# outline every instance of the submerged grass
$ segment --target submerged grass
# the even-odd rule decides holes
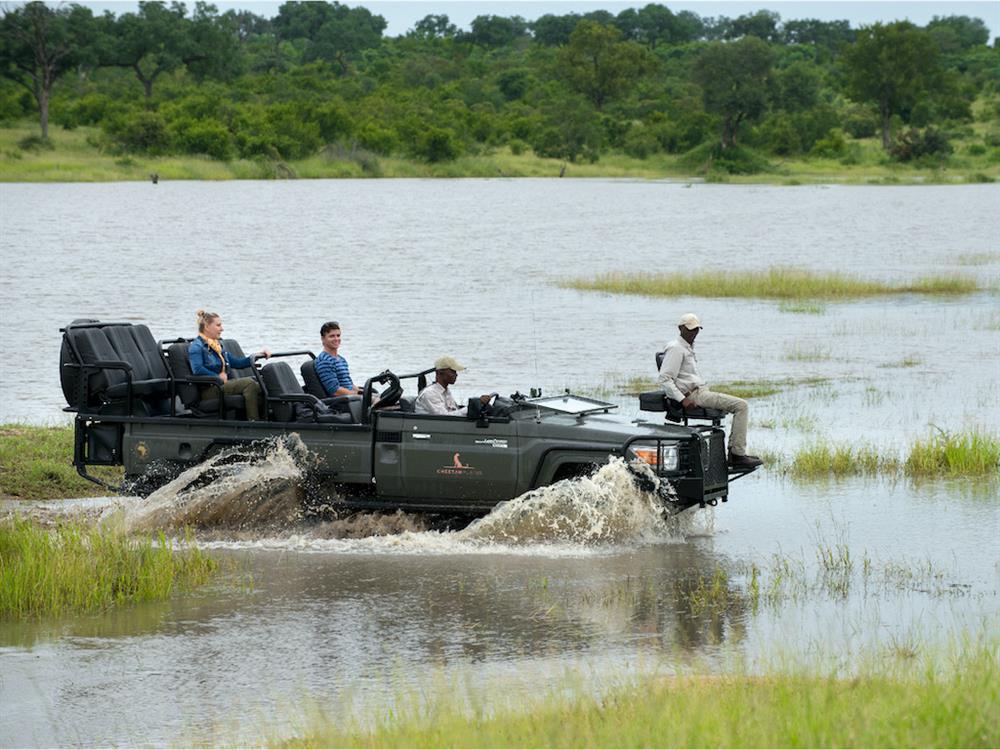
[[[540,697],[517,706],[509,696],[482,696],[453,685],[402,696],[392,710],[372,710],[377,717],[365,724],[346,713],[317,708],[293,740],[268,739],[265,744],[289,747],[991,747],[1000,742],[1000,724],[996,720],[996,706],[1000,696],[1000,675],[996,644],[986,643],[945,659],[880,659],[853,676],[777,668],[761,676],[743,672],[718,676],[640,677],[597,697],[587,684],[563,678]]]
[[[73,427],[44,427],[15,424],[2,424],[0,428],[0,497],[14,497],[22,499],[43,500],[71,497],[97,496],[107,494],[106,490],[80,477],[72,466],[73,446]],[[121,467],[98,467],[91,472],[115,485],[122,480]]]
[[[190,543],[177,550],[161,533],[155,540],[148,537],[131,537],[119,531],[76,523],[65,523],[47,530],[19,517],[0,523],[0,617],[17,619],[104,610],[112,606],[168,598],[176,588],[187,589],[206,583],[218,569],[218,563]]]
[[[702,272],[689,274],[613,273],[603,274],[591,279],[570,279],[559,284],[566,288],[613,293],[665,297],[693,296],[715,298],[757,298],[779,300],[846,300],[867,297],[910,293],[955,295],[972,293],[981,289],[973,278],[955,275],[926,277],[904,284],[889,284],[840,273],[816,273],[802,269],[778,267],[763,271],[727,272]]]

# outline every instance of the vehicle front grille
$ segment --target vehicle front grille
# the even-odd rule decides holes
[[[728,480],[728,471],[725,447],[725,437],[722,429],[716,429],[705,435],[707,440],[710,460],[704,478],[706,487],[726,484]]]

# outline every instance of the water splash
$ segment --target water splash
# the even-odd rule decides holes
[[[660,540],[676,531],[677,525],[670,517],[659,494],[660,482],[647,467],[630,467],[620,458],[615,458],[590,476],[564,480],[532,491],[502,504],[458,534],[462,539],[517,544],[557,541],[584,544],[626,543]],[[643,471],[649,492],[638,488],[633,470]]]
[[[104,521],[120,523],[128,530],[146,532],[196,528],[199,540],[207,545],[380,553],[451,554],[498,552],[560,554],[582,554],[679,538],[699,530],[702,514],[673,515],[670,511],[671,488],[664,484],[645,466],[630,466],[617,457],[590,476],[564,480],[500,504],[489,514],[458,531],[442,530],[438,520],[426,515],[401,512],[341,512],[341,516],[321,521],[305,517],[302,510],[312,456],[296,435],[226,450],[182,474],[144,500],[130,499],[105,510]]]
[[[122,521],[126,529],[133,531],[177,530],[185,527],[223,529],[251,532],[274,532],[301,520],[304,467],[308,465],[309,453],[297,435],[293,434],[282,438],[260,441],[249,446],[226,450],[187,470],[139,503],[124,505]]]

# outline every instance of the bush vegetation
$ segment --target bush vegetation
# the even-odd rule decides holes
[[[715,178],[772,173],[789,159],[854,165],[865,159],[871,141],[881,163],[938,169],[951,163],[988,177],[1000,171],[1000,56],[980,18],[940,16],[922,28],[904,21],[854,28],[846,21],[784,19],[769,11],[710,18],[653,4],[637,9],[544,15],[529,22],[519,17],[479,16],[463,31],[442,15],[428,15],[399,37],[384,36],[385,20],[367,9],[334,3],[283,3],[273,18],[233,9],[220,14],[213,5],[152,4],[95,17],[89,8],[29,2],[5,12],[0,28],[0,126],[35,118],[42,132],[2,157],[5,163],[53,145],[50,124],[68,130],[87,128],[89,147],[107,155],[152,158],[196,156],[220,162],[285,163],[311,159],[331,145],[347,150],[361,149],[378,160],[405,159],[432,166],[495,153],[526,154],[586,166],[619,154],[639,162],[673,157],[679,171]],[[34,67],[39,59],[57,60],[44,77]],[[290,176],[282,169],[261,167],[259,176]],[[366,168],[365,174],[393,174]]]

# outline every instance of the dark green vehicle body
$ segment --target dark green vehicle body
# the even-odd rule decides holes
[[[390,385],[382,393],[393,404],[387,408],[371,407],[368,394],[360,420],[340,417],[336,423],[290,417],[289,403],[306,403],[302,394],[276,393],[266,388],[269,364],[254,371],[265,391],[267,418],[254,423],[222,414],[194,413],[184,409],[176,394],[182,381],[159,383],[154,379],[131,379],[142,365],[129,345],[118,346],[119,360],[95,359],[79,337],[106,337],[113,347],[116,338],[143,340],[139,330],[109,330],[109,324],[72,324],[64,330],[63,385],[76,415],[74,464],[82,475],[93,480],[87,470],[92,465],[124,465],[127,490],[145,493],[219,451],[295,433],[311,454],[311,484],[325,489],[338,504],[356,508],[387,508],[476,515],[486,513],[501,502],[563,479],[583,475],[616,456],[635,461],[639,456],[659,476],[668,479],[677,497],[669,497],[670,511],[727,500],[729,480],[722,428],[717,423],[692,426],[616,416],[614,405],[575,396],[498,399],[491,413],[478,413],[474,399],[468,416],[421,415],[411,410],[417,387],[408,392],[406,385],[422,383],[427,371],[399,379],[389,371],[365,384],[369,394],[375,381]],[[90,393],[95,373],[111,370],[110,361],[124,374],[112,396]],[[152,356],[150,346],[144,346],[147,362]],[[129,355],[135,366],[130,375]]]

